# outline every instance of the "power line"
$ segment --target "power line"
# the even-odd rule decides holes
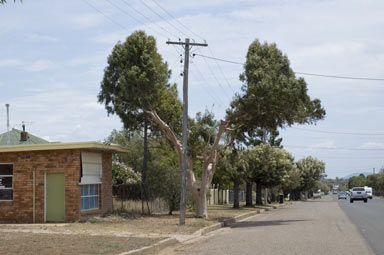
[[[138,10],[131,5],[126,2],[125,0],[121,0],[122,2],[135,12],[137,13],[147,20],[151,23],[155,24],[156,25],[161,29],[172,36],[172,37],[177,38],[179,39],[180,38],[176,35],[175,35],[167,30],[163,27],[155,22]]]
[[[109,0],[106,0],[109,4],[113,6],[119,10],[127,16],[134,20],[138,23],[144,26],[147,26],[147,24],[146,24],[132,15],[128,12],[123,9],[116,4]],[[167,39],[168,37],[161,33],[157,31],[150,27],[148,27],[149,29],[163,37]]]
[[[330,134],[347,135],[365,136],[384,136],[384,134],[376,133],[360,133],[344,132],[326,131],[318,130],[314,130],[302,128],[290,127],[293,129],[301,130],[309,132],[322,133]]]
[[[179,24],[190,32],[204,41],[206,41],[205,38],[204,38],[200,36],[194,32],[188,27],[186,26],[176,18],[169,12],[158,3],[157,1],[152,0],[150,0],[154,3],[162,10],[172,18]]]
[[[302,146],[294,146],[284,145],[285,148],[295,148],[306,149],[310,149],[331,150],[343,150],[360,151],[384,151],[384,148],[371,149],[367,148],[356,148],[338,147],[320,147]]]
[[[228,86],[232,91],[235,95],[235,92],[231,85],[230,84],[223,71],[222,70],[222,69],[217,60],[215,60],[215,62],[217,66],[218,67],[220,72],[221,72],[222,76],[226,82]],[[214,56],[213,52],[209,46],[208,47],[208,48],[212,56],[214,57]]]
[[[375,81],[384,81],[384,78],[378,78],[360,77],[340,76],[336,75],[316,74],[316,73],[296,72],[293,73],[297,74],[322,77],[330,78],[347,79],[356,80]],[[239,65],[243,65],[246,63],[242,63],[234,61],[224,59],[213,57],[208,56],[200,54],[193,54],[204,58],[213,59],[218,61],[230,63]]]
[[[215,75],[207,61],[203,58],[208,67],[209,70],[211,74],[214,78],[218,84],[223,90],[224,94],[231,100],[231,98],[227,93],[224,88],[221,84],[216,75]]]
[[[107,15],[105,14],[100,10],[86,0],[83,0],[83,2],[84,2],[93,9],[100,13],[102,15],[110,21],[116,25],[120,27],[125,30],[130,31],[127,28],[114,20]]]
[[[344,79],[357,80],[374,81],[384,81],[384,78],[378,78],[360,77],[356,77],[342,76],[332,75],[318,74],[312,73],[298,72],[294,72],[297,74],[313,76],[323,77],[330,78]]]
[[[175,26],[155,11],[148,5],[142,0],[139,1],[153,13],[159,17],[161,19],[167,23],[172,27],[182,34],[186,36],[187,37],[189,36],[187,35],[182,31]]]
[[[215,94],[213,92],[212,95],[209,91],[208,93],[213,100],[217,103],[218,103],[218,105],[222,107],[224,105],[220,98],[221,97],[217,97],[217,98],[218,99],[214,99],[213,95]],[[208,83],[203,74],[200,70],[198,66],[199,65],[193,65],[195,66],[197,71],[202,79],[202,81],[203,81],[208,84]],[[212,92],[209,86],[206,86],[207,89]],[[192,75],[195,75],[193,71],[192,73],[191,71]],[[192,69],[190,70],[192,71]],[[214,97],[216,98],[216,96]]]

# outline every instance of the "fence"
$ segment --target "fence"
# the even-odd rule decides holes
[[[122,184],[113,186],[113,210],[123,210],[132,213],[141,213],[142,211],[141,193],[140,184]],[[159,198],[155,198],[144,202],[144,211],[152,213],[168,213],[169,209],[168,204],[163,199]]]
[[[122,210],[133,213],[142,213],[141,190],[139,184],[122,184],[113,186],[113,209]],[[234,200],[234,194],[233,190],[209,189],[207,196],[207,205],[214,205],[233,204]],[[144,202],[144,206],[145,212],[158,213],[169,213],[169,208],[167,202],[160,198],[154,198]],[[239,191],[239,202],[244,202],[246,199],[246,195],[244,191]]]

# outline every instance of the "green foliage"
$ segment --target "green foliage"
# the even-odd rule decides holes
[[[300,189],[303,191],[309,191],[314,188],[316,184],[319,179],[325,175],[325,163],[322,161],[312,157],[306,157],[296,162],[296,165],[300,172],[301,178],[301,182]]]
[[[282,184],[281,182],[281,187],[284,193],[288,193],[299,188],[301,184],[301,175],[299,170],[295,164],[293,164],[292,168],[289,169],[283,179]]]
[[[138,132],[131,132],[127,129],[123,129],[119,131],[113,130],[110,135],[105,141],[107,143],[111,143],[118,144],[124,147],[129,148],[129,153],[122,154],[118,154],[114,155],[114,161],[122,162],[131,167],[136,171],[141,172],[143,164],[143,139]]]
[[[373,188],[373,190],[382,191],[384,190],[384,175],[382,174],[371,174],[373,175],[368,175],[366,179],[366,185]]]
[[[108,58],[108,64],[105,70],[98,99],[100,103],[104,103],[106,109],[109,114],[117,114],[123,122],[126,128],[133,130],[140,130],[146,118],[145,111],[152,110],[157,110],[159,115],[167,122],[178,123],[181,115],[181,104],[177,98],[177,91],[175,86],[169,86],[168,81],[170,74],[167,64],[163,62],[161,55],[157,51],[156,42],[154,37],[146,35],[144,31],[136,31],[129,36],[124,43],[118,42],[115,46],[111,54]]]
[[[227,110],[227,118],[238,125],[235,125],[243,131],[252,133],[256,128],[260,128],[270,130],[275,130],[280,127],[290,126],[295,123],[305,124],[306,123],[312,124],[319,120],[323,119],[325,115],[325,111],[321,106],[320,100],[317,99],[311,100],[307,93],[307,84],[303,78],[296,78],[294,73],[290,67],[288,57],[281,52],[274,43],[270,44],[266,43],[262,44],[256,39],[249,47],[244,68],[244,72],[240,75],[240,80],[244,83],[241,94],[237,94],[231,105],[231,109]]]
[[[231,185],[234,181],[238,181],[239,185],[243,182],[247,175],[248,168],[249,166],[247,158],[247,151],[227,150],[220,154],[217,163],[215,174],[215,180],[212,182],[215,183],[226,184],[227,186]]]
[[[316,181],[314,186],[311,191],[314,192],[318,192],[316,191],[321,190],[323,192],[328,192],[330,191],[330,187],[325,183],[321,181]]]
[[[348,179],[348,188],[351,189],[354,187],[362,187],[366,186],[367,182],[366,178],[365,178],[363,174],[363,176],[359,175],[360,176],[354,176]]]
[[[113,185],[126,184],[132,184],[140,182],[141,178],[141,174],[139,172],[135,172],[134,170],[123,163],[119,162],[113,162],[112,166],[113,184]]]
[[[273,147],[268,144],[262,144],[260,145],[248,150],[249,176],[250,179],[266,187],[271,187],[280,184],[293,166],[293,158],[291,154],[287,151],[283,149]]]
[[[148,199],[153,200],[157,198],[163,198],[168,204],[170,213],[178,208],[180,199],[180,192],[181,180],[180,171],[178,163],[178,156],[166,139],[156,137],[152,137],[149,141],[149,147],[151,147],[151,152],[149,158],[147,176],[145,184],[145,191]],[[106,140],[107,142],[120,144],[130,149],[129,153],[116,157],[113,166],[113,180],[114,184],[121,184],[126,183],[130,184],[140,180],[143,160],[142,154],[143,142],[143,138],[136,132],[130,132],[125,129],[119,131],[113,130],[111,134]],[[140,187],[137,185],[124,185],[125,197],[137,199],[138,198]],[[136,196],[130,196],[129,192],[133,192]],[[140,171],[136,174],[134,170]],[[131,173],[135,173],[134,177]]]

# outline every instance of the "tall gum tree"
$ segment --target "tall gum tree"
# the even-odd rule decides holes
[[[161,55],[157,52],[156,41],[153,36],[147,36],[144,31],[136,31],[129,36],[124,43],[118,42],[115,46],[111,54],[108,58],[108,64],[104,71],[104,75],[98,97],[99,103],[104,103],[108,114],[117,114],[124,124],[125,128],[131,131],[136,130],[142,130],[144,138],[142,178],[142,201],[144,201],[145,194],[144,189],[146,178],[148,155],[148,133],[153,128],[150,124],[150,116],[146,112],[155,108],[163,119],[177,127],[181,116],[181,104],[177,97],[176,85],[171,86],[168,82],[170,75],[168,68],[167,63],[163,62]]]
[[[226,121],[221,121],[216,132],[209,135],[198,127],[192,136],[198,136],[201,138],[195,138],[201,141],[190,147],[200,147],[187,155],[187,175],[188,185],[193,197],[194,197],[196,204],[196,216],[205,218],[208,217],[206,196],[212,181],[215,171],[219,151],[226,150],[229,144],[220,147],[220,142],[224,132],[227,130],[229,123]],[[181,166],[182,152],[182,144],[176,133],[172,129],[169,125],[160,118],[156,111],[152,110],[147,112],[152,116],[153,120],[161,129],[163,133],[174,146],[178,154],[180,167]],[[193,163],[198,159],[201,163],[201,178],[199,182],[195,175]],[[196,152],[201,152],[202,154],[196,155]],[[201,148],[203,143],[205,141],[204,148]]]
[[[108,58],[108,65],[105,69],[104,77],[101,83],[101,90],[98,97],[100,103],[104,103],[108,114],[118,114],[127,129],[134,130],[143,130],[145,139],[149,128],[154,132],[156,126],[176,149],[181,167],[181,159],[182,145],[180,141],[181,121],[181,103],[178,98],[176,87],[168,84],[170,73],[167,64],[163,62],[161,55],[157,52],[156,41],[152,36],[148,36],[142,31],[138,31],[130,35],[124,43],[118,42]],[[200,145],[205,141],[204,148],[198,156],[201,163],[201,180],[197,181],[192,164],[197,155],[189,154],[187,161],[187,177],[190,190],[196,202],[196,216],[201,217],[207,217],[206,195],[213,178],[219,147],[221,138],[230,123],[221,120],[215,133],[200,140]],[[144,145],[144,162],[147,154],[147,147]],[[145,181],[145,163],[143,164],[143,177]],[[151,122],[155,124],[150,127]],[[198,128],[197,132],[202,131]]]
[[[227,111],[227,120],[233,123],[233,127],[238,133],[253,134],[258,129],[273,130],[288,127],[294,124],[314,124],[325,117],[326,112],[322,107],[319,99],[311,99],[308,93],[307,84],[303,78],[297,78],[290,67],[290,63],[287,56],[282,53],[275,44],[261,43],[256,40],[249,45],[243,72],[240,76],[240,80],[243,82],[241,93],[237,94],[232,102],[230,107]]]

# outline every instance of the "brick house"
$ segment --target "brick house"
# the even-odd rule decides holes
[[[56,222],[70,222],[79,220],[81,217],[105,212],[112,208],[112,153],[127,153],[126,149],[116,145],[108,145],[96,142],[83,142],[79,143],[60,143],[26,144],[0,146],[0,223],[33,223]]]

